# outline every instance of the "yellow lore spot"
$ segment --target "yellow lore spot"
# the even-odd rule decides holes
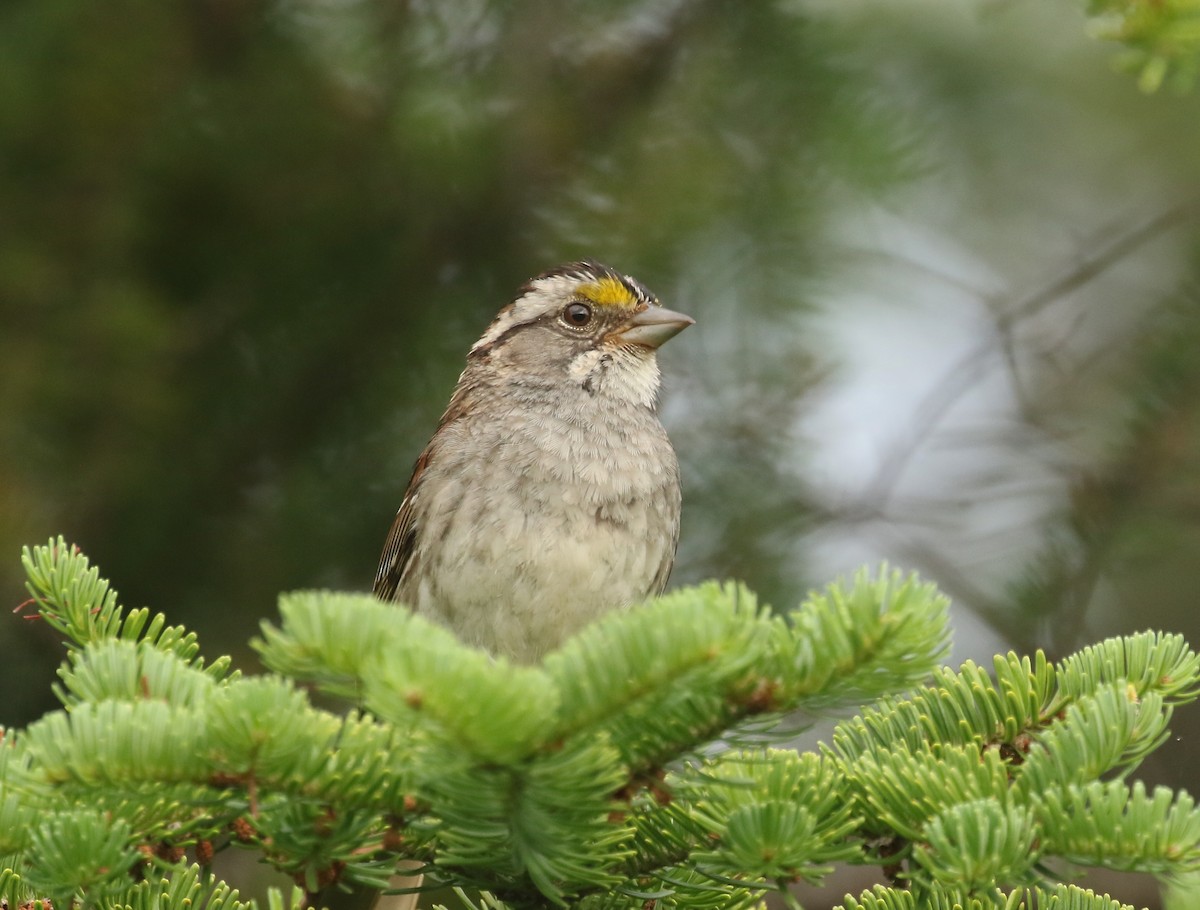
[[[597,281],[580,285],[577,290],[578,294],[598,306],[608,306],[624,308],[631,308],[636,306],[638,301],[625,284],[614,278],[605,277]]]

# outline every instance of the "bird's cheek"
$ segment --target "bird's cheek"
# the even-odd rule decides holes
[[[568,377],[586,392],[593,395],[598,391],[603,378],[604,367],[611,360],[611,356],[594,350],[583,353],[572,359],[568,367]]]

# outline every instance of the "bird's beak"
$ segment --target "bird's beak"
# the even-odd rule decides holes
[[[610,337],[622,344],[631,344],[655,349],[696,321],[692,317],[658,306],[649,306],[635,314],[620,327],[611,333]]]

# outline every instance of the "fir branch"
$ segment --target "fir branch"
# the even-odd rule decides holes
[[[96,899],[119,891],[128,880],[128,871],[137,860],[138,854],[133,848],[134,833],[126,822],[108,818],[93,809],[73,808],[72,810],[48,814],[40,819],[31,830],[24,874],[25,882],[35,891],[65,905],[75,893],[84,892]]]
[[[755,709],[749,702],[759,684],[757,671],[771,666],[770,655],[779,645],[783,626],[760,609],[756,599],[743,585],[708,583],[695,588],[677,590],[627,614],[610,614],[587,628],[545,659],[544,667],[560,696],[562,707],[555,733],[564,739],[598,727],[607,730],[631,767],[659,768],[662,753],[677,755],[719,734],[736,717]],[[644,722],[649,715],[676,722],[671,733]],[[692,714],[679,693],[686,692],[696,709]]]
[[[660,800],[644,789],[630,801],[625,821],[631,831],[631,854],[617,870],[625,880],[620,889],[631,894],[635,891],[642,893],[658,887],[670,892],[673,887],[666,879],[680,873],[696,845],[704,843],[706,832],[685,803],[673,800]]]
[[[1006,809],[1013,804],[1008,768],[997,751],[982,752],[973,745],[932,744],[911,751],[902,743],[890,748],[865,753],[853,761],[844,763],[849,786],[859,802],[861,815],[884,825],[882,829],[911,841],[924,839],[928,823],[948,808],[981,799],[991,799]]]
[[[75,648],[106,639],[121,639],[128,642],[143,641],[164,652],[172,653],[202,669],[214,679],[222,679],[229,671],[232,661],[226,656],[213,660],[206,669],[198,657],[199,645],[196,635],[181,626],[167,626],[165,616],[159,612],[151,620],[149,610],[144,608],[127,612],[119,605],[117,593],[75,545],[69,545],[61,536],[40,547],[23,547],[21,559],[27,575],[26,586],[42,618],[69,639]]]
[[[1040,832],[1032,808],[1015,806],[993,798],[956,803],[934,816],[923,829],[924,842],[914,845],[913,856],[916,864],[936,881],[950,887],[956,886],[972,891],[992,886],[997,882],[1012,882],[1031,877],[1031,866],[1041,853],[1037,848]]]
[[[322,772],[328,749],[343,725],[335,715],[312,708],[305,694],[289,681],[272,677],[253,677],[239,680],[215,692],[208,700],[204,724],[197,732],[202,738],[202,754],[216,774],[229,777],[253,776],[267,779],[299,781],[308,780]]]
[[[180,782],[202,780],[209,774],[203,746],[203,721],[196,712],[157,701],[122,702],[107,700],[96,703],[80,703],[71,711],[54,711],[29,726],[20,743],[36,764],[40,777],[52,784],[75,782],[84,784],[130,781]]]
[[[364,705],[374,713],[404,729],[420,731],[434,740],[453,744],[473,755],[478,762],[513,763],[544,747],[552,738],[558,695],[544,672],[537,668],[514,666],[476,649],[466,647],[444,631],[412,615],[411,633],[392,643],[385,660],[371,661],[364,671]]]
[[[61,536],[42,547],[22,548],[22,563],[27,575],[26,585],[41,616],[53,627],[79,645],[99,638],[114,637],[120,633],[122,608],[118,606],[118,594],[76,546],[70,545]],[[190,649],[193,655],[198,645]]]
[[[16,907],[23,908],[36,899],[37,895],[24,881],[21,875],[13,868],[18,865],[19,858],[14,856],[5,856],[0,852],[0,907],[5,903],[11,908]]]
[[[995,660],[996,681],[971,660],[964,663],[957,672],[944,668],[934,671],[934,684],[905,698],[888,697],[836,728],[833,737],[837,753],[847,762],[877,749],[890,750],[896,742],[916,751],[931,743],[969,744],[1014,743],[1049,721],[1049,707],[1053,702],[1054,669],[1039,651],[1034,661],[1011,654]]]
[[[1200,869],[1200,812],[1189,795],[1158,786],[1150,794],[1139,780],[1130,787],[1119,781],[1108,781],[1049,792],[1035,806],[1046,835],[1045,850],[1080,864],[1165,875]]]
[[[1111,639],[1085,648],[1061,661],[1057,668],[1056,677],[1061,699],[1072,700],[1093,693],[1102,685],[1124,681],[1131,685],[1139,697],[1156,693],[1168,706],[1188,703],[1200,696],[1200,657],[1180,635],[1154,632],[1144,632],[1135,635]]]
[[[1139,702],[1134,687],[1118,684],[1098,688],[1093,694],[1079,699],[1067,707],[1062,718],[1038,733],[1020,770],[1018,785],[1026,794],[1033,795],[1072,784],[1090,782],[1109,772],[1128,773],[1165,740],[1170,713],[1160,696],[1152,692]]]
[[[849,895],[833,910],[1135,910],[1131,906],[1073,885],[1060,885],[1052,889],[1034,888],[1006,892],[994,890],[971,894],[963,888],[935,886],[920,898],[911,891],[901,891],[879,886],[856,897]]]
[[[268,793],[261,798],[253,816],[253,843],[260,847],[269,861],[280,871],[289,875],[309,893],[315,894],[336,881],[352,883],[375,889],[387,889],[395,860],[382,856],[382,849],[371,850],[367,845],[381,843],[381,820],[378,814],[367,811],[336,811],[326,804],[312,799],[301,799],[281,793]]]
[[[372,807],[400,818],[414,811],[414,769],[417,763],[418,746],[411,737],[391,725],[383,723],[368,715],[352,712],[340,719],[341,727],[329,742],[321,771],[306,781],[294,781],[302,785],[305,793],[333,804],[355,809]]]
[[[484,768],[446,753],[428,767],[440,769],[425,782],[431,805],[440,820],[436,834],[440,869],[454,870],[463,881],[496,889],[532,882],[540,892],[559,904],[569,891],[615,884],[619,880],[610,869],[620,866],[629,854],[627,829],[612,822],[613,795],[625,778],[616,752],[602,740],[577,743],[543,755],[519,768]]]
[[[5,787],[0,793],[0,856],[11,853],[18,853],[28,847],[30,830],[38,815],[36,811],[22,801],[19,794]]]
[[[16,746],[16,737],[7,734],[0,742],[0,855],[19,852],[27,846],[29,832],[39,813],[55,808],[56,802],[54,790],[46,784],[39,771],[33,767],[33,760],[27,750]]]
[[[444,631],[403,610],[368,595],[311,590],[280,595],[278,607],[283,625],[278,627],[268,622],[262,622],[262,636],[251,643],[268,669],[294,679],[312,684],[324,692],[361,702],[363,691],[363,674],[372,664],[407,640],[418,637],[436,644],[454,639]]]
[[[52,545],[27,559],[42,608],[74,638],[58,691],[68,710],[56,711],[0,744],[0,848],[14,853],[6,881],[15,897],[80,895],[91,903],[149,901],[130,881],[133,871],[164,867],[174,879],[183,847],[208,850],[225,828],[303,886],[309,896],[337,880],[382,888],[398,858],[418,858],[430,883],[480,887],[491,910],[573,903],[588,908],[749,907],[798,878],[819,880],[834,862],[886,862],[909,887],[870,891],[846,907],[1067,907],[1107,910],[1116,905],[1079,890],[1000,892],[995,881],[1027,882],[1044,873],[1038,861],[1053,857],[1167,874],[1200,867],[1200,820],[1189,797],[1098,779],[1127,773],[1163,740],[1173,706],[1195,699],[1200,682],[1197,657],[1177,636],[1147,635],[1107,641],[1053,666],[1044,658],[998,657],[991,673],[972,663],[935,673],[933,684],[907,697],[891,695],[837,728],[832,749],[804,755],[758,747],[697,758],[716,739],[749,743],[749,728],[795,706],[824,707],[914,682],[944,650],[945,603],[931,587],[887,571],[812,595],[787,619],[768,614],[743,587],[709,583],[598,622],[538,667],[514,667],[467,647],[417,616],[361,596],[306,591],[281,600],[282,627],[265,626],[259,649],[278,675],[247,679],[203,664],[186,630],[122,616],[114,595],[79,553]],[[343,717],[316,708],[288,676],[309,680],[366,708]]]
[[[932,587],[884,568],[876,578],[862,570],[848,591],[836,584],[812,596],[789,617],[790,625],[764,613],[744,586],[710,584],[677,591],[631,614],[610,616],[590,627],[546,660],[546,669],[558,683],[565,712],[561,734],[602,723],[636,775],[651,775],[673,758],[703,746],[718,736],[737,742],[739,725],[763,715],[802,707],[819,711],[873,696],[879,688],[893,689],[928,676],[945,649],[945,601]]]
[[[830,584],[823,592],[811,592],[799,609],[790,614],[791,627],[786,657],[791,665],[777,698],[784,702],[803,699],[805,706],[812,709],[858,704],[917,684],[927,678],[949,651],[947,616],[949,601],[930,584],[922,584],[916,576],[889,570],[885,564],[874,576],[864,568],[857,573],[848,589],[842,582]]]
[[[256,902],[241,899],[238,891],[211,875],[204,874],[198,864],[171,870],[168,874],[156,879],[148,878],[110,897],[100,905],[106,910],[219,910],[257,910]],[[271,910],[303,910],[303,892],[298,888],[293,889],[287,901],[278,889],[273,888],[268,891],[268,905]]]
[[[853,804],[844,799],[845,786],[836,764],[813,753],[799,754],[781,750],[730,753],[698,766],[690,766],[667,781],[677,799],[686,805],[704,836],[690,858],[702,873],[728,877],[764,888],[779,880],[820,882],[832,869],[832,863],[859,859],[861,847],[849,837],[862,821],[854,815]]]
[[[59,700],[66,706],[109,699],[132,701],[140,699],[160,699],[169,704],[184,707],[197,705],[213,691],[216,681],[211,673],[198,669],[173,652],[160,650],[151,642],[104,639],[85,644],[82,648],[69,652],[67,663],[57,671],[63,685],[54,687]],[[241,674],[235,671],[225,676],[227,680],[237,679]]]

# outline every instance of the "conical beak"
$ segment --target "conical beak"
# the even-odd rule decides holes
[[[696,321],[692,317],[658,306],[648,306],[633,316],[612,333],[611,337],[623,344],[632,344],[655,349]]]

